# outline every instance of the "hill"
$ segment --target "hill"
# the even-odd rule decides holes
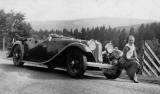
[[[58,30],[62,30],[63,28],[70,29],[74,29],[76,28],[81,29],[82,27],[86,27],[84,28],[88,27],[90,28],[98,26],[102,26],[109,27],[109,26],[114,27],[119,27],[121,28],[125,26],[126,27],[133,25],[133,26],[137,26],[137,24],[148,23],[155,22],[151,20],[132,19],[120,18],[116,18],[106,17],[104,18],[94,18],[84,19],[70,20],[66,20],[50,21],[34,21],[30,22],[32,27],[33,27],[33,29],[37,30],[41,29],[45,30],[46,29],[50,30],[51,29]]]

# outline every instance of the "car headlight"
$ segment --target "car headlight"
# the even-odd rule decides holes
[[[87,43],[89,47],[91,50],[95,50],[96,49],[96,45],[94,41],[95,40],[89,40]]]

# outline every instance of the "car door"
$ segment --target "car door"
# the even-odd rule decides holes
[[[29,49],[28,53],[28,57],[30,61],[32,61],[36,62],[34,61],[39,62],[43,62],[48,59],[47,49],[48,43],[50,41],[47,40],[42,41],[44,42],[38,43],[34,46],[36,47],[31,47],[33,48]]]

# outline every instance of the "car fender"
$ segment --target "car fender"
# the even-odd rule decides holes
[[[79,48],[81,50],[86,53],[91,53],[92,55],[92,52],[90,48],[86,45],[81,43],[71,43],[67,45],[58,51],[59,52],[48,60],[40,63],[44,63],[42,64],[47,63],[51,61],[60,54],[70,48],[75,47]]]
[[[76,47],[80,49],[85,52],[92,52],[90,48],[86,45],[82,43],[71,43],[69,44],[62,49],[63,50],[64,50],[71,47]]]
[[[12,57],[13,55],[14,47],[17,45],[19,45],[21,49],[22,53],[22,58],[24,54],[24,46],[21,41],[15,41],[17,42],[13,42],[15,43],[13,44],[10,52],[9,53],[8,57]]]

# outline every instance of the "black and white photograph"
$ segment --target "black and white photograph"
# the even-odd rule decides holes
[[[0,0],[0,94],[160,94],[160,0]]]

